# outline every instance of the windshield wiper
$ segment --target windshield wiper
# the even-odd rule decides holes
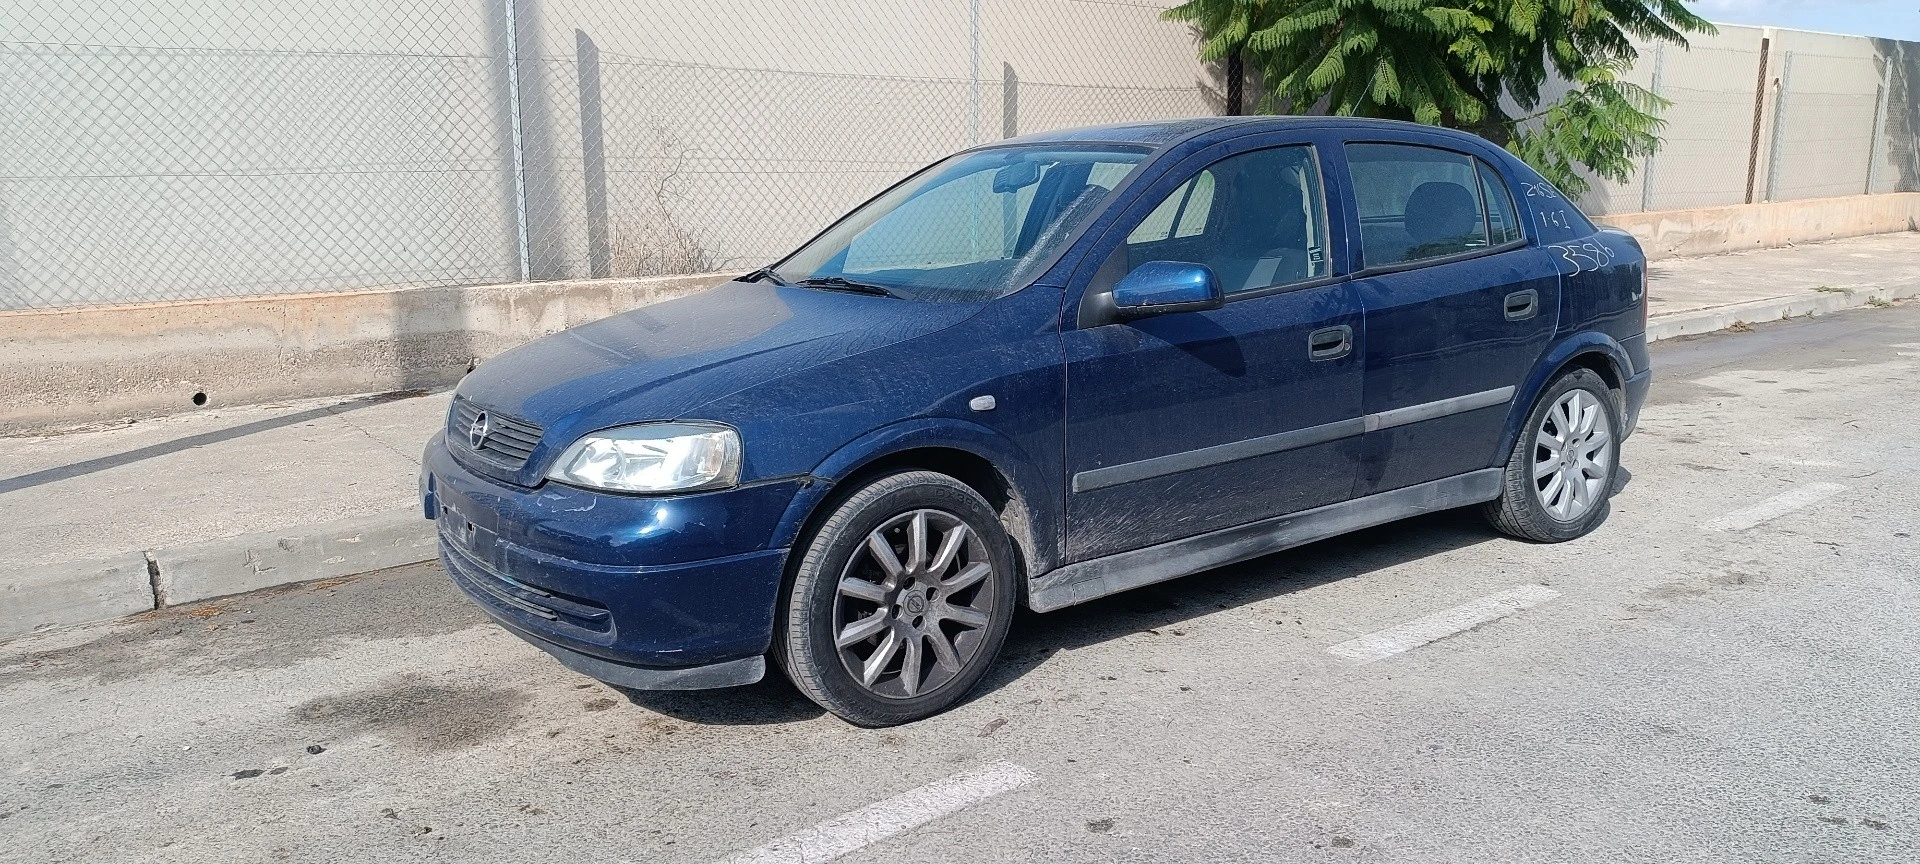
[[[739,277],[737,281],[745,282],[768,281],[778,286],[786,286],[790,284],[779,276],[772,267],[764,267]]]
[[[844,291],[878,296],[895,297],[900,296],[892,290],[880,285],[855,281],[838,276],[818,277],[801,280],[795,284],[800,286]]]

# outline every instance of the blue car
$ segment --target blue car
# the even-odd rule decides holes
[[[1504,150],[1467,134],[1403,123],[1332,118],[1238,117],[1100,127],[1033,135],[967,150],[929,166],[857,208],[780,262],[688,298],[637,309],[518,347],[480,366],[458,385],[446,427],[426,448],[421,491],[450,577],[495,620],[576,671],[628,689],[695,689],[751,684],[774,663],[811,699],[854,724],[881,726],[921,719],[960,701],[992,665],[1019,604],[1044,612],[1415,514],[1478,505],[1498,531],[1541,543],[1579,538],[1604,521],[1620,475],[1619,453],[1649,386],[1644,256],[1629,234],[1597,227],[1547,182]]]

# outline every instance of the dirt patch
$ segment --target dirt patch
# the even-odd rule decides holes
[[[289,714],[298,722],[326,726],[329,739],[342,739],[364,734],[376,734],[389,740],[434,751],[466,748],[498,736],[517,726],[530,696],[522,691],[490,686],[459,687],[441,684],[415,675],[406,675],[369,689],[315,698],[294,707]]]

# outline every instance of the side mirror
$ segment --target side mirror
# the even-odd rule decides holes
[[[1205,265],[1168,261],[1155,261],[1142,264],[1122,279],[1111,292],[1116,314],[1124,320],[1170,313],[1218,309],[1224,305],[1224,295],[1213,272]]]

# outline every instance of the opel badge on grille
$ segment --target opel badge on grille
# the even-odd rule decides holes
[[[481,450],[490,431],[489,418],[486,412],[481,412],[476,415],[469,429],[469,442],[472,449]]]

